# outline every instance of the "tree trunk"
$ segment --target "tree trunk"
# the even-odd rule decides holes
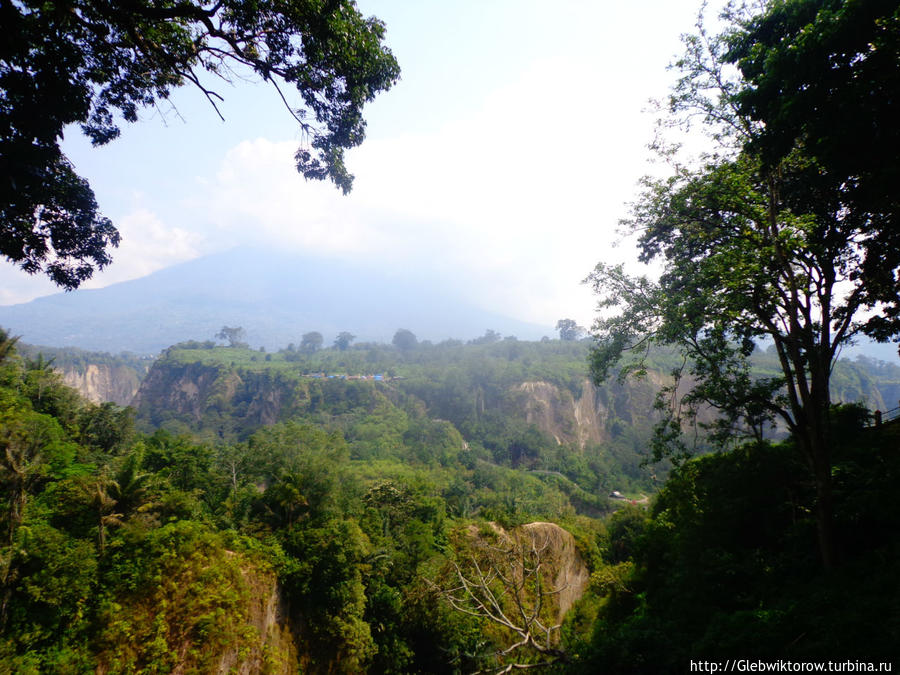
[[[837,564],[837,545],[834,521],[829,430],[829,404],[827,389],[824,393],[814,380],[810,397],[805,408],[806,423],[803,428],[806,438],[799,439],[805,451],[812,474],[816,491],[815,515],[820,557],[824,569],[832,570]]]

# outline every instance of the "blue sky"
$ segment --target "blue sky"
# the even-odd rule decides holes
[[[403,68],[402,81],[367,108],[368,139],[347,158],[357,182],[349,198],[327,184],[305,183],[290,161],[300,133],[272,90],[246,82],[220,86],[226,122],[221,122],[200,93],[185,86],[157,110],[145,110],[139,123],[124,127],[122,137],[104,148],[92,149],[74,128],[63,146],[79,172],[90,180],[103,211],[118,225],[124,240],[111,267],[85,285],[92,288],[140,276],[178,262],[241,245],[266,246],[343,259],[373,258],[446,277],[485,308],[551,327],[562,316],[590,324],[594,299],[580,282],[599,260],[620,261],[632,256],[629,247],[613,248],[617,220],[626,214],[640,176],[648,172],[654,115],[647,112],[649,99],[665,96],[673,76],[665,67],[679,53],[679,35],[693,28],[699,3],[653,0],[632,2],[495,0],[463,1],[364,0],[359,7],[387,23],[387,41]],[[25,276],[6,263],[0,265],[0,304],[11,304],[56,291],[44,279]]]

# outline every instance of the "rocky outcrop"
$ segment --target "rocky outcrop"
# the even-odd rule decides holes
[[[558,620],[561,622],[567,612],[584,593],[588,586],[590,579],[589,570],[577,550],[573,535],[554,523],[546,522],[533,522],[522,526],[519,529],[538,545],[545,545],[548,553],[547,562],[554,574],[553,581],[553,588],[558,590],[555,600],[557,604]]]
[[[168,412],[199,421],[212,402],[220,404],[228,402],[236,390],[240,378],[234,371],[227,369],[196,363],[179,366],[161,366],[158,362],[148,373],[134,399],[133,405],[139,412],[154,421],[157,416]]]
[[[220,675],[254,675],[258,673],[266,673],[272,675],[288,675],[299,672],[298,652],[289,618],[289,614],[282,590],[273,573],[261,573],[253,567],[242,567],[241,573],[250,589],[248,608],[248,623],[255,631],[257,639],[249,648],[245,647],[240,651],[237,646],[223,654],[216,672]]]
[[[560,625],[566,614],[585,592],[590,582],[590,571],[578,551],[573,535],[553,522],[534,522],[525,524],[508,531],[495,522],[490,522],[487,534],[476,525],[467,527],[468,543],[468,557],[478,563],[473,578],[502,577],[510,582],[507,591],[519,602],[531,605],[538,602],[554,616]],[[532,596],[536,587],[544,588],[541,599]],[[538,573],[543,581],[536,585],[533,578]]]
[[[95,403],[112,402],[122,406],[127,406],[131,404],[139,388],[141,379],[138,373],[133,369],[123,365],[90,364],[82,368],[63,368],[59,369],[65,383],[78,391],[86,398]]]
[[[615,421],[621,420],[630,425],[639,421],[644,426],[653,408],[653,397],[662,384],[649,377],[645,380],[630,382],[624,385],[611,384],[598,389],[587,377],[583,380],[580,392],[575,396],[571,391],[545,381],[534,381],[524,382],[516,386],[511,399],[519,415],[524,414],[526,422],[534,425],[561,444],[566,443],[576,444],[583,449],[589,444],[598,444],[608,441],[615,432]]]

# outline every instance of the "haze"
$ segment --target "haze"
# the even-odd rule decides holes
[[[360,1],[362,10],[387,22],[389,44],[403,67],[401,83],[367,108],[368,138],[348,159],[356,178],[353,194],[345,198],[331,185],[305,183],[291,163],[299,139],[296,126],[271,90],[241,82],[219,87],[225,96],[223,124],[198,92],[186,86],[173,96],[174,109],[146,110],[140,123],[126,127],[120,140],[93,150],[76,129],[67,136],[65,149],[79,172],[90,180],[105,214],[115,222],[124,237],[113,265],[84,286],[96,288],[139,277],[174,264],[240,246],[285,251],[348,263],[363,261],[441,281],[482,309],[552,329],[556,320],[567,315],[588,326],[594,301],[580,282],[599,259],[628,259],[628,251],[612,249],[616,225],[647,166],[654,116],[645,112],[649,98],[665,96],[670,78],[665,66],[679,50],[679,34],[693,28],[696,2],[559,2],[549,10],[545,2],[413,2]],[[58,291],[50,283],[4,264],[0,269],[0,304],[13,304]]]

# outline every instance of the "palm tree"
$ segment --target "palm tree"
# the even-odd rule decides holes
[[[4,329],[0,327],[0,363],[3,363],[4,361],[15,353],[15,344],[19,341],[19,336],[13,337]]]
[[[125,460],[124,464],[114,476],[107,470],[85,482],[83,488],[91,506],[96,511],[98,530],[98,548],[101,556],[105,549],[107,532],[109,528],[121,525],[133,514],[144,510],[151,505],[150,482],[154,475],[140,471],[142,457],[136,453],[131,453]]]

